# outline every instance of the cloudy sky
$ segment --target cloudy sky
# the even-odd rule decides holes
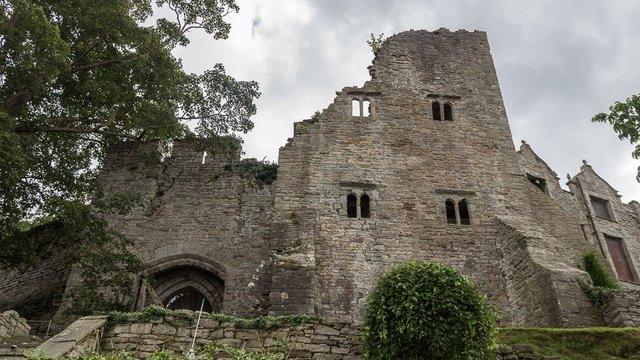
[[[336,91],[345,86],[360,85],[368,79],[367,67],[374,56],[366,44],[370,33],[392,34],[410,29],[434,30],[443,27],[452,29],[487,30],[516,146],[524,138],[558,173],[563,184],[567,173],[576,174],[584,158],[623,195],[623,200],[640,199],[640,185],[634,179],[639,162],[631,157],[631,145],[619,140],[608,125],[590,123],[592,114],[606,110],[610,104],[640,91],[640,0],[531,0],[527,1],[505,0],[417,0],[413,1],[365,0],[237,0],[241,8],[240,13],[228,16],[233,28],[228,40],[215,40],[203,34],[193,34],[191,45],[175,51],[189,71],[200,72],[220,61],[236,79],[257,80],[263,94],[258,103],[258,114],[254,117],[255,129],[244,137],[246,156],[277,161],[277,151],[292,134],[293,122],[308,118],[317,110],[325,108],[333,99]]]

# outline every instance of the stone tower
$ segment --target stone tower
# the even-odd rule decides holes
[[[357,316],[377,276],[392,263],[409,259],[435,259],[456,267],[474,278],[499,305],[506,307],[506,296],[502,284],[494,215],[505,212],[505,191],[512,175],[518,173],[518,163],[486,35],[482,32],[440,30],[435,32],[409,31],[390,37],[376,56],[370,71],[372,79],[359,88],[344,88],[329,107],[314,119],[296,124],[294,137],[280,152],[274,214],[279,221],[281,260],[275,270],[271,299],[274,312],[315,312],[339,320],[349,320]],[[364,193],[370,200],[370,217],[348,217],[348,197],[352,193],[359,200]],[[452,216],[447,219],[447,205]]]

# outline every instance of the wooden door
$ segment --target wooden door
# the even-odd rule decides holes
[[[631,282],[635,282],[635,277],[632,270],[631,266],[627,257],[621,239],[605,235],[605,237],[608,249],[613,261],[619,279],[623,281]]]

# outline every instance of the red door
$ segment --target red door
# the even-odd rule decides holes
[[[612,237],[605,235],[607,246],[610,254],[613,260],[614,266],[620,280],[630,282],[635,282],[635,278],[627,257],[623,248],[622,241],[621,239]]]

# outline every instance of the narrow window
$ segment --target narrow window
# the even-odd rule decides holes
[[[370,216],[370,199],[368,195],[367,194],[363,194],[360,198],[360,203],[361,217],[364,218],[369,218]]]
[[[623,246],[622,239],[609,236],[609,235],[604,234],[605,240],[615,268],[619,279],[623,281],[630,282],[635,282],[635,277],[633,273],[632,268],[625,251]]]
[[[458,204],[458,208],[460,216],[460,223],[463,225],[470,225],[470,218],[468,206],[466,199],[462,199]]]
[[[352,101],[352,116],[361,116],[360,107],[360,101],[356,99],[355,99],[353,100]]]
[[[369,100],[365,100],[362,102],[363,110],[363,115],[361,116],[368,117],[371,115],[371,103]]]
[[[449,121],[453,121],[453,112],[452,105],[449,103],[445,103],[444,106],[444,120]]]
[[[434,101],[432,104],[432,108],[433,120],[437,120],[440,121],[441,119],[441,115],[440,104],[438,101]]]
[[[610,204],[608,200],[603,199],[592,196],[590,196],[590,200],[596,216],[605,219],[610,220],[614,220],[610,210]]]
[[[543,179],[530,174],[526,174],[528,180],[542,191],[546,193],[547,191],[547,187],[546,180]]]
[[[452,224],[456,224],[455,205],[454,201],[450,199],[447,199],[445,203],[447,222],[447,223]]]
[[[351,193],[347,196],[347,214],[349,218],[356,218],[357,216],[357,198],[355,194]]]

